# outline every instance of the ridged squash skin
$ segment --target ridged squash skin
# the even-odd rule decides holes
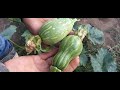
[[[74,24],[77,20],[77,19],[64,18],[60,18],[58,19],[54,19],[45,23],[40,29],[40,30],[39,34],[41,38],[43,43],[47,45],[53,45],[59,42],[64,38],[72,31]]]
[[[51,69],[50,71],[53,72],[60,72],[64,70],[68,65],[71,61],[73,59],[81,54],[83,47],[83,45],[81,40],[78,36],[72,35],[70,35],[68,36],[62,40],[61,44],[60,45],[59,51],[55,56],[53,59]]]

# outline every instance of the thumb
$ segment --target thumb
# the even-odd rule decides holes
[[[65,72],[72,72],[79,66],[80,60],[79,56],[77,57],[71,61],[67,68],[63,71]]]

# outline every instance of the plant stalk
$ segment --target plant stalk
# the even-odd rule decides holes
[[[11,40],[9,38],[10,43],[11,42],[16,46],[24,50],[25,48],[20,46]]]

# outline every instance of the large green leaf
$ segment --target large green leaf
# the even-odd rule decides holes
[[[90,56],[91,58],[91,62],[94,72],[102,72],[102,66],[99,61],[100,59],[95,58],[97,57]],[[102,59],[101,62],[104,62],[102,60],[104,59]]]
[[[5,38],[8,39],[10,39],[12,36],[16,31],[16,29],[17,27],[13,25],[11,25],[7,28],[1,33],[0,34],[1,35]]]
[[[80,66],[86,66],[87,62],[88,62],[88,58],[86,54],[87,52],[84,47],[83,49],[80,56]]]
[[[87,55],[83,54],[81,55],[80,56],[80,65],[82,66],[86,66],[87,62],[88,62],[88,58]]]
[[[104,58],[105,58],[103,65],[103,71],[108,72],[106,71],[111,72],[116,72],[117,70],[117,64],[113,58],[111,53],[109,53],[106,51],[108,54],[106,54]]]
[[[104,42],[104,33],[100,30],[94,27],[89,24],[86,25],[88,32],[88,38],[94,45],[98,44],[102,45]]]
[[[93,67],[94,72],[116,72],[117,70],[117,65],[113,57],[112,58],[112,54],[107,50],[108,49],[102,48],[97,52],[99,53],[94,56],[90,55],[92,67]]]
[[[100,30],[94,27],[89,24],[82,25],[77,23],[76,22],[73,28],[74,31],[80,33],[81,34],[83,34],[79,32],[82,30],[87,31],[85,30],[87,30],[88,35],[87,36],[90,41],[95,45],[100,44],[98,45],[102,45],[104,42],[104,33]],[[84,31],[82,31],[82,32],[83,32]]]

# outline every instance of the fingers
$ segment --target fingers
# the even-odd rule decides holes
[[[72,72],[78,67],[80,62],[79,57],[80,56],[77,57],[73,60],[72,60],[68,66],[64,71],[65,72]]]
[[[51,57],[46,60],[46,61],[49,66],[53,65],[52,64],[53,57]]]
[[[74,35],[75,34],[72,30],[69,34],[70,35]]]
[[[54,18],[42,18],[43,20],[43,22],[50,21],[48,20],[56,19]]]
[[[39,31],[40,27],[44,24],[37,18],[24,18],[23,21],[32,34],[37,35]]]
[[[41,59],[45,60],[53,56],[57,53],[58,49],[59,48],[54,48],[54,49],[47,53],[43,53],[39,55]]]
[[[39,32],[40,27],[47,21],[50,20],[52,20],[52,18],[23,18],[23,21],[28,28],[32,34],[37,35]]]

